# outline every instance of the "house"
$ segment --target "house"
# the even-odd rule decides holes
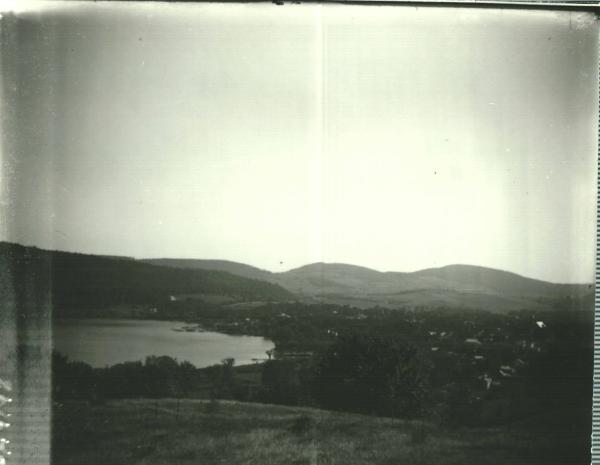
[[[486,390],[489,390],[493,382],[493,378],[488,375],[488,373],[484,373],[484,375],[479,378],[484,380],[486,386]]]
[[[516,372],[514,368],[510,366],[506,365],[504,365],[500,367],[499,372],[501,376],[505,377],[509,377],[513,376]]]
[[[537,352],[541,352],[541,347],[538,343],[534,342],[530,342],[529,346],[530,350]]]
[[[0,452],[7,452],[6,449],[6,445],[10,443],[10,440],[4,438],[0,438]],[[11,455],[9,451],[7,455]]]

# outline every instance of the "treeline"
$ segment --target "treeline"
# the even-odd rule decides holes
[[[494,341],[494,351],[502,346],[505,353],[502,358],[507,360],[518,355],[515,344],[520,340],[543,342],[552,340],[558,343],[593,346],[594,311],[578,312],[566,310],[524,311],[501,314],[472,309],[468,310],[442,307],[436,309],[380,308],[376,307],[364,310],[348,306],[329,304],[310,305],[298,302],[264,304],[258,307],[228,306],[224,307],[210,304],[197,299],[190,299],[158,305],[157,317],[165,319],[179,319],[200,324],[203,328],[231,334],[241,334],[261,336],[275,341],[278,351],[321,351],[333,343],[338,335],[369,334],[395,338],[422,346],[443,346],[444,350],[461,351],[465,339],[477,337]],[[536,320],[543,320],[547,326],[543,329],[536,326]],[[442,333],[446,335],[443,341],[437,340]],[[438,333],[433,338],[431,332]]]
[[[220,364],[200,369],[185,361],[181,362],[167,356],[148,356],[144,362],[127,362],[96,370],[85,363],[69,361],[63,354],[53,352],[53,397],[55,401],[73,399],[97,402],[112,398],[195,398],[231,399],[290,405],[302,405],[383,415],[413,415],[421,413],[428,388],[429,367],[415,346],[376,336],[355,336],[344,338],[314,358],[301,360],[270,360],[262,364],[235,368],[233,358],[226,359]]]
[[[76,399],[98,402],[112,398],[154,398],[165,397],[231,399],[244,401],[318,407],[327,409],[397,417],[419,417],[448,424],[471,425],[492,425],[539,415],[551,411],[558,418],[591,408],[593,352],[585,347],[571,347],[553,342],[542,352],[534,354],[516,375],[504,378],[500,386],[488,386],[468,357],[434,356],[416,345],[393,338],[366,334],[356,334],[340,337],[326,349],[311,358],[271,360],[259,365],[236,367],[230,358],[215,366],[199,369],[187,362],[179,362],[169,357],[149,357],[143,362],[124,363],[101,369],[94,369],[80,362],[71,362],[59,354],[54,355],[53,395],[55,400]],[[588,426],[584,417],[572,426],[585,431]]]
[[[120,305],[155,305],[169,301],[170,295],[187,294],[206,294],[226,296],[239,301],[284,301],[293,297],[290,293],[276,284],[244,278],[222,271],[178,269],[153,265],[126,258],[110,257],[51,251],[0,242],[0,262],[6,275],[12,277],[12,285],[17,296],[28,294],[27,283],[34,277],[47,281],[47,286],[52,297],[53,306],[59,314],[63,311],[71,316],[85,316],[85,310],[91,308],[105,308]]]

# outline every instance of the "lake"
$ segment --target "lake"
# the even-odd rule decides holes
[[[198,367],[204,367],[220,363],[222,359],[231,357],[235,359],[235,365],[251,364],[253,358],[266,359],[266,351],[274,347],[272,341],[260,337],[232,335],[208,331],[202,332],[198,331],[192,332],[180,331],[187,323],[168,321],[108,319],[65,319],[55,321],[53,325],[53,338],[54,348],[74,361],[82,361],[94,367],[104,367],[127,361],[143,360],[150,355],[167,355],[181,361],[186,360]]]

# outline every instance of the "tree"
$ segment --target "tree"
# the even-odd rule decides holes
[[[144,371],[150,390],[150,397],[175,397],[178,393],[179,384],[178,376],[179,366],[176,359],[166,356],[147,356],[145,362],[144,367]]]
[[[409,416],[421,413],[428,390],[428,377],[430,364],[422,358],[416,347],[391,337],[354,335],[339,338],[337,342],[323,354],[317,365],[313,382],[313,395],[323,407],[336,409],[395,416],[402,415]]]
[[[93,368],[85,363],[76,361],[69,361],[68,357],[53,350],[52,357],[52,395],[55,400],[68,399],[89,399],[93,398],[96,391],[96,382]]]
[[[211,396],[218,398],[232,398],[234,393],[236,383],[234,370],[235,360],[234,358],[224,358],[219,365],[215,365],[209,370],[207,372],[212,379],[212,383]]]
[[[262,386],[261,398],[264,402],[288,405],[297,405],[301,404],[305,401],[308,382],[306,380],[307,367],[301,362],[289,360],[269,360],[263,364],[261,380]]]

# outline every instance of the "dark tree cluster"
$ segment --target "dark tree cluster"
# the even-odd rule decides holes
[[[590,412],[593,358],[593,313],[564,311],[538,312],[524,311],[503,315],[467,310],[438,309],[425,311],[375,308],[368,311],[335,305],[271,304],[250,308],[218,308],[183,300],[172,305],[182,311],[197,311],[195,322],[206,328],[230,333],[268,336],[276,342],[276,349],[263,363],[242,367],[235,366],[232,359],[211,367],[198,369],[185,362],[181,363],[167,357],[150,357],[144,362],[125,363],[99,370],[59,357],[55,360],[55,395],[62,398],[129,397],[188,397],[226,399],[304,406],[398,417],[419,416],[451,425],[494,425],[531,418],[541,418],[551,411],[556,419],[579,412]],[[586,418],[573,419],[580,428],[587,428]]]
[[[52,251],[2,242],[0,246],[0,262],[6,275],[15,277],[13,285],[17,295],[31,291],[25,288],[31,279],[37,279],[36,286],[39,290],[48,286],[57,315],[86,316],[89,309],[99,309],[123,305],[145,305],[154,306],[168,301],[172,295],[187,294],[206,294],[227,296],[232,299],[242,301],[285,301],[292,297],[290,293],[276,284],[242,277],[224,271],[180,269],[143,263],[126,257],[111,257]]]
[[[68,399],[99,401],[109,398],[153,398],[176,397],[197,397],[203,393],[200,389],[205,381],[205,377],[189,361],[179,362],[169,356],[150,356],[143,362],[130,362],[120,363],[107,368],[93,368],[82,362],[70,361],[62,354],[53,352],[53,398],[57,401]]]
[[[315,396],[319,404],[328,408],[391,416],[413,416],[423,412],[429,391],[429,377],[431,369],[429,361],[421,355],[417,347],[388,337],[354,335],[349,337],[342,337],[326,351],[317,364],[313,383]]]

